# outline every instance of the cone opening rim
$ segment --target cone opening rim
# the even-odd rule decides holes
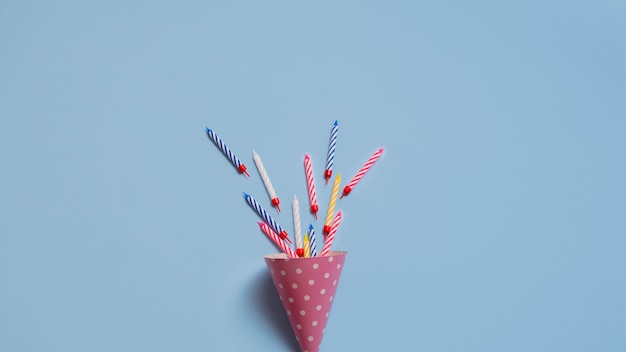
[[[291,258],[290,259],[286,253],[279,253],[269,254],[264,256],[265,259],[276,260],[294,261],[319,260],[322,258],[327,258],[332,256],[336,256],[345,255],[349,252],[346,251],[329,251],[329,255],[325,256],[307,257]]]

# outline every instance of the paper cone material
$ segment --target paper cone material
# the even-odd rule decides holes
[[[328,256],[297,258],[289,258],[283,253],[264,256],[278,294],[300,347],[303,352],[318,352],[330,312],[344,263],[347,252],[331,251]]]

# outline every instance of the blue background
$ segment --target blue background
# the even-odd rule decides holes
[[[339,202],[345,216],[334,248],[350,251],[322,345],[323,351],[626,351],[626,56],[626,6],[623,1],[326,2],[54,1],[3,1],[0,6],[0,351],[296,351],[296,344],[269,279],[262,256],[276,251],[258,230],[256,217],[240,194],[246,190],[269,208],[268,200],[252,161],[252,148],[261,155],[284,206],[277,219],[291,232],[289,205],[294,193],[307,205],[302,158],[307,151],[313,160],[321,206],[325,210],[329,190],[321,182],[330,127],[336,118],[341,124],[335,166],[346,182],[375,150],[384,145],[385,154],[348,197]],[[205,135],[204,126],[214,129],[250,169],[252,179],[239,176]],[[303,226],[313,218],[303,210]]]

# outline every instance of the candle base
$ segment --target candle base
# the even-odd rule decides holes
[[[353,189],[349,186],[345,186],[344,191],[343,189],[343,193],[340,197],[341,200],[344,196],[345,196],[349,194],[352,190]]]
[[[244,174],[248,177],[250,177],[250,175],[248,174],[246,166],[244,164],[240,164],[238,168],[238,172],[242,174]]]
[[[291,244],[292,243],[290,239],[289,240],[288,235],[286,231],[284,229],[283,231],[279,233],[279,237],[284,240],[285,240],[289,243]]]
[[[275,207],[276,207],[278,212],[280,212],[280,208],[279,204],[280,202],[279,198],[276,197],[276,198],[271,199],[271,204]]]

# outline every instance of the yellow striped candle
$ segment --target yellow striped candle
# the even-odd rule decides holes
[[[310,244],[308,234],[307,235],[305,232],[303,242],[304,240],[304,257],[310,257]]]
[[[323,228],[324,235],[328,235],[330,231],[331,226],[333,219],[334,212],[340,187],[341,178],[339,173],[338,173],[333,184],[328,209]]]

